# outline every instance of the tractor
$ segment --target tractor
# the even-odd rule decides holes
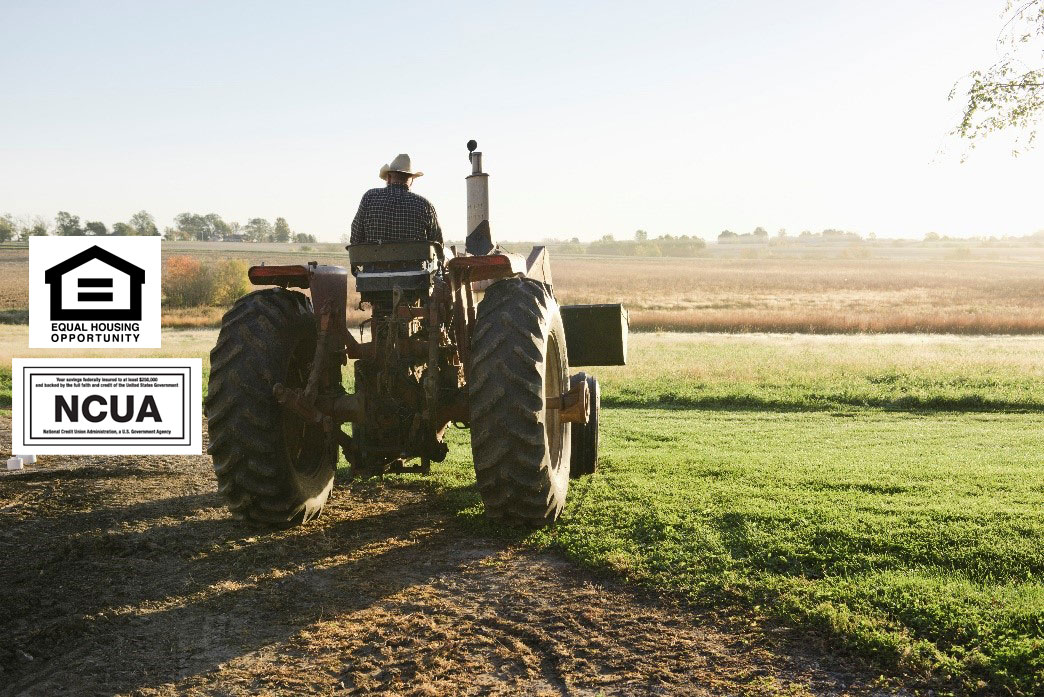
[[[475,141],[467,143],[472,171],[467,178],[468,231],[463,251],[424,241],[348,245],[348,267],[322,264],[252,266],[248,278],[259,289],[239,299],[224,316],[211,361],[206,409],[212,458],[221,495],[234,517],[256,524],[283,527],[308,521],[321,513],[333,486],[339,455],[342,451],[352,477],[371,477],[398,472],[426,473],[449,452],[443,436],[451,425],[469,428],[477,485],[488,516],[505,524],[538,527],[554,522],[564,507],[570,479],[594,473],[598,461],[600,394],[597,378],[569,366],[622,365],[626,362],[628,319],[620,304],[560,306],[556,300],[547,248],[535,246],[527,257],[505,251],[493,241],[488,220],[488,180]],[[370,310],[356,337],[347,322],[348,278],[353,276],[361,310]],[[353,391],[346,390],[341,370],[351,362]]]

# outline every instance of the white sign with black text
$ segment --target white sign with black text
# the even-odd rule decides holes
[[[137,359],[13,358],[12,366],[12,451],[39,454],[140,454],[200,454],[202,441],[202,400],[201,359]]]
[[[31,348],[160,348],[161,241],[159,237],[32,236],[29,240],[29,344]]]

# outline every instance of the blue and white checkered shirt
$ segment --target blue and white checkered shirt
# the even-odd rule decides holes
[[[403,184],[390,184],[383,188],[371,189],[363,195],[358,211],[351,225],[350,244],[405,241],[432,241],[442,243],[443,239],[434,208],[428,200],[411,192]]]

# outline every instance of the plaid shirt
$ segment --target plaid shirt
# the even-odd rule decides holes
[[[405,185],[391,183],[384,188],[371,189],[363,195],[358,211],[351,225],[350,244],[365,243],[425,240],[442,243],[443,239],[434,208],[426,199],[409,191]]]

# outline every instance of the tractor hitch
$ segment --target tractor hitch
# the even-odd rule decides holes
[[[590,412],[590,391],[586,381],[581,380],[572,385],[569,390],[558,397],[550,397],[546,399],[546,408],[552,410],[558,410],[561,421],[565,423],[572,423],[587,424]]]
[[[347,458],[353,451],[353,442],[351,437],[343,432],[333,418],[312,406],[302,390],[293,388],[287,388],[277,383],[273,388],[273,396],[280,405],[296,413],[305,421],[322,427],[324,431],[332,435],[337,444],[341,447]]]
[[[336,426],[349,422],[359,422],[365,418],[363,399],[359,394],[341,394],[333,398],[320,396],[313,401],[309,399],[306,391],[298,388],[290,388],[278,383],[273,388],[273,395],[281,406],[293,410],[305,420],[322,426],[325,419],[329,419]]]

